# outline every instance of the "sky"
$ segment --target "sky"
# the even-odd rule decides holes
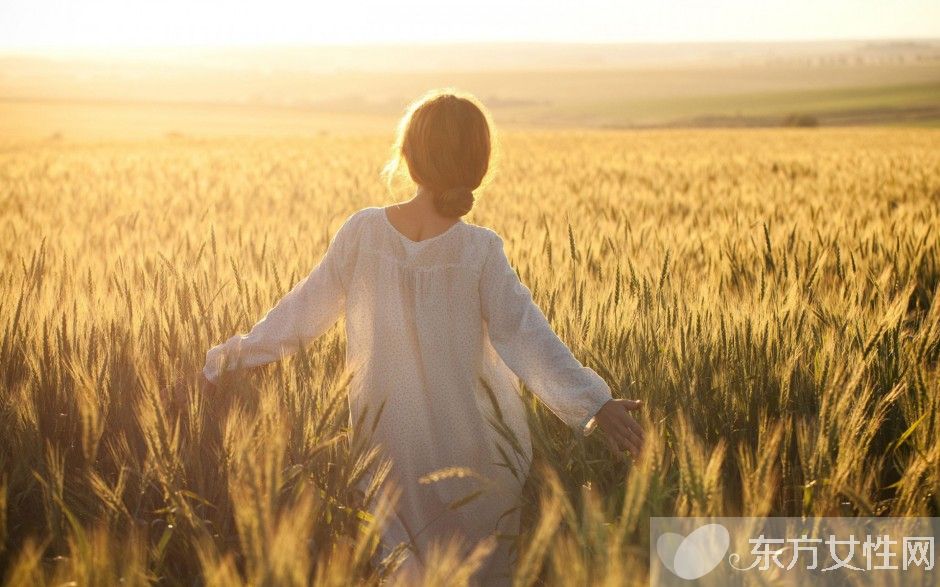
[[[517,41],[612,42],[777,41],[839,39],[940,38],[940,0],[600,0],[390,0],[368,1],[342,0],[269,0],[249,2],[240,0],[0,0],[0,49],[23,49],[287,45]]]

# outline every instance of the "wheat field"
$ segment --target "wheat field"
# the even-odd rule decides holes
[[[650,517],[680,515],[940,515],[940,131],[900,129],[602,131],[506,131],[494,176],[467,221],[492,227],[505,238],[510,259],[563,340],[622,397],[645,399],[650,441],[642,459],[618,461],[598,436],[577,438],[524,388],[536,456],[526,491],[516,579],[518,585],[646,585]],[[208,347],[248,328],[317,262],[343,219],[357,209],[407,197],[386,192],[378,173],[389,151],[388,135],[324,133],[310,138],[199,139],[179,136],[147,141],[0,143],[0,576],[9,585],[376,585],[386,583],[396,561],[372,565],[382,517],[366,514],[369,503],[388,510],[380,491],[359,495],[350,489],[376,455],[350,439],[344,392],[342,321],[301,354],[251,374],[238,374],[209,402],[194,385],[184,411],[169,410],[161,391],[181,374],[200,370]],[[474,564],[443,548],[429,560],[428,586],[464,583]]]

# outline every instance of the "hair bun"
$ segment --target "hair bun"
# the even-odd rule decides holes
[[[465,215],[471,210],[475,200],[472,189],[461,186],[456,186],[438,193],[434,200],[438,212],[445,216],[454,217],[459,217]]]

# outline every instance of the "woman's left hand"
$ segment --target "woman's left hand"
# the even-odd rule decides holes
[[[611,399],[602,407],[595,416],[598,427],[602,429],[608,444],[615,453],[625,450],[629,451],[636,459],[642,451],[645,441],[645,430],[629,412],[640,410],[643,404],[641,400]]]

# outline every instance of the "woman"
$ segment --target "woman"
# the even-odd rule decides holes
[[[382,541],[386,550],[403,541],[411,545],[415,553],[407,564],[420,573],[420,559],[433,541],[457,538],[470,548],[492,534],[517,534],[519,525],[517,504],[532,452],[523,403],[515,384],[517,375],[565,424],[586,435],[599,426],[613,450],[641,451],[644,431],[628,412],[640,408],[640,401],[612,399],[609,387],[594,371],[581,365],[555,333],[508,261],[501,237],[493,230],[463,221],[490,166],[491,126],[485,109],[471,96],[436,90],[414,103],[401,122],[393,158],[385,170],[391,180],[403,159],[417,188],[411,200],[386,207],[368,207],[349,216],[332,239],[320,263],[244,335],[236,335],[207,352],[203,384],[212,385],[226,368],[261,366],[298,350],[328,329],[345,312],[347,341],[346,367],[352,374],[348,397],[353,426],[365,411],[372,416],[385,404],[370,440],[392,461],[390,478],[401,494]],[[508,582],[512,564],[508,542],[497,545],[476,575],[486,585]],[[422,482],[427,474],[447,468],[462,468],[465,473]],[[518,442],[507,442],[507,430]],[[476,499],[461,499],[480,491]]]

